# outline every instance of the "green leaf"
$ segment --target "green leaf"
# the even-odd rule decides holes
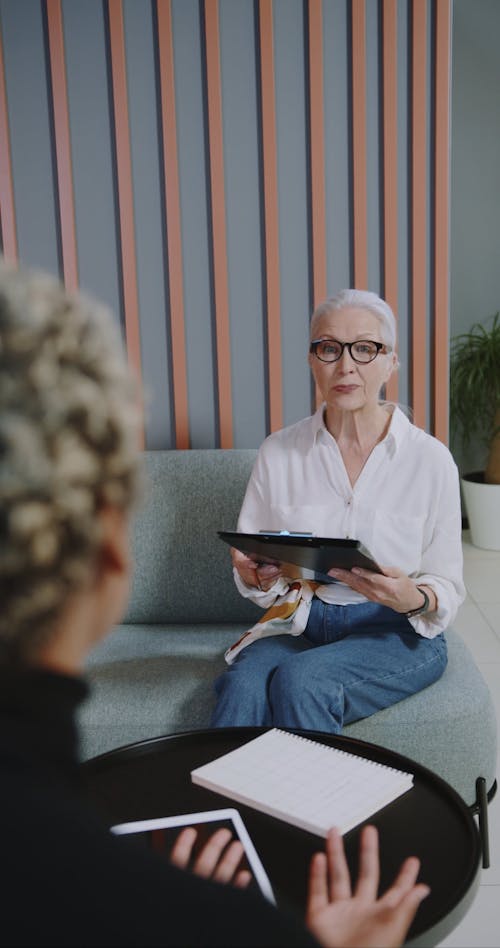
[[[488,443],[493,439],[495,414],[500,405],[500,313],[498,312],[491,317],[491,325],[488,329],[484,323],[476,323],[466,332],[452,338],[450,348],[450,416],[452,433],[461,435],[465,447],[473,435],[478,436]]]

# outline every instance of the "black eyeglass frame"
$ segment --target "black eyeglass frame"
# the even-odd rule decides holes
[[[350,342],[341,342],[335,339],[328,339],[322,338],[311,341],[309,352],[315,355],[318,360],[328,364],[338,361],[342,358],[345,348],[347,348],[352,359],[358,364],[369,364],[377,357],[380,352],[386,354],[392,352],[392,347],[378,341],[361,339]],[[337,358],[327,359],[321,358],[317,352],[317,346],[321,343],[326,343],[329,342],[334,343],[342,348]],[[376,351],[370,359],[360,360],[352,353],[352,346],[368,343],[376,347]]]

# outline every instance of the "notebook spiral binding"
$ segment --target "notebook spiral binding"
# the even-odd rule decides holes
[[[361,759],[367,764],[396,774],[404,773],[409,776],[408,774],[388,765],[375,761],[370,758],[366,758],[348,751],[326,745],[319,740],[317,741],[291,731],[286,731],[279,728],[274,728],[271,730],[278,734],[283,734],[308,744],[317,746],[322,751],[330,752],[333,751],[338,755],[348,758],[352,760]]]

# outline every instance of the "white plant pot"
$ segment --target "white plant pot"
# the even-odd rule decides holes
[[[494,484],[485,484],[483,472],[477,472],[463,476],[461,480],[464,499],[471,535],[471,540],[474,546],[485,549],[500,551],[500,485]]]

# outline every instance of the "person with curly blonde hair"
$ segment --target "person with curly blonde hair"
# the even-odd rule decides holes
[[[69,596],[89,584],[97,555],[105,537],[107,519],[120,519],[116,511],[126,515],[135,501],[138,482],[138,409],[132,380],[122,356],[120,339],[107,312],[95,303],[66,294],[54,280],[40,273],[24,278],[3,266],[1,271],[0,380],[0,506],[2,513],[0,532],[0,659],[4,662],[21,662],[38,651],[50,648],[54,625]]]
[[[0,927],[0,945],[134,946],[155,945],[387,945],[400,945],[428,887],[416,884],[419,860],[406,859],[393,885],[378,899],[378,843],[375,828],[366,826],[361,837],[360,876],[353,894],[340,835],[332,828],[324,853],[318,853],[312,861],[305,926],[245,890],[250,875],[239,867],[243,849],[224,829],[213,835],[199,854],[193,874],[186,871],[194,846],[194,831],[188,828],[179,836],[168,861],[130,838],[110,834],[109,826],[86,802],[79,772],[75,712],[87,693],[83,667],[88,653],[122,617],[130,581],[129,520],[140,489],[139,400],[123,354],[120,336],[107,310],[85,296],[66,292],[57,280],[40,273],[15,269],[0,262],[0,811],[2,919]]]

